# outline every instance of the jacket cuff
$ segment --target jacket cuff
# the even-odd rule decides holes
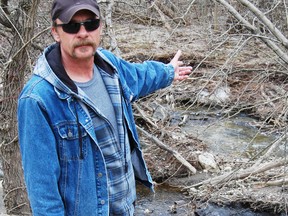
[[[175,75],[175,71],[173,66],[171,65],[173,64],[168,63],[170,64],[166,64],[166,70],[168,74],[168,84],[167,86],[171,85],[174,79]]]

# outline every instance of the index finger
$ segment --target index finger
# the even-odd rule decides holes
[[[177,61],[178,61],[182,53],[181,50],[178,50],[177,52],[171,61],[174,61],[172,62]]]

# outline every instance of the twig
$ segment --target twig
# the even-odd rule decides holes
[[[18,141],[18,136],[15,136],[10,142],[6,143],[5,142],[4,140],[0,145],[0,148],[4,147],[2,146],[7,146],[12,144],[17,141]]]
[[[194,4],[196,0],[193,0],[189,5],[187,8],[186,12],[180,17],[181,19],[185,20],[185,17],[189,12],[193,4]]]
[[[165,26],[167,30],[171,31],[171,27],[167,21],[164,14],[160,9],[156,3],[154,1],[152,4],[152,7],[156,8],[155,9],[159,14],[161,19],[164,24],[164,26]]]
[[[30,40],[23,44],[23,46],[11,57],[8,61],[3,64],[6,65],[6,66],[11,63],[18,54],[28,45],[36,38],[38,37],[45,32],[51,28],[50,26],[46,28],[30,39]]]
[[[180,162],[194,174],[197,172],[195,168],[186,160],[176,151],[172,149],[166,145],[161,141],[154,136],[153,136],[146,131],[142,128],[138,126],[137,125],[137,129],[139,129],[145,136],[154,141],[157,146],[166,151],[170,153]]]
[[[1,6],[0,9],[2,13],[3,13],[5,17],[11,25],[15,31],[18,35],[22,43],[24,44],[24,42],[23,38],[20,33],[16,27],[5,12]]]
[[[269,158],[269,157],[274,151],[282,142],[286,137],[286,134],[283,135],[276,140],[276,141],[272,143],[267,152],[258,159],[251,168],[255,168],[256,169],[265,158]]]
[[[146,121],[154,127],[158,129],[159,127],[146,116],[144,112],[137,104],[133,104],[133,105],[135,108]]]

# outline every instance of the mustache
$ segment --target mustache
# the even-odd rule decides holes
[[[74,48],[81,46],[91,46],[95,47],[96,45],[96,43],[92,41],[88,40],[84,40],[82,41],[77,42],[74,44]]]

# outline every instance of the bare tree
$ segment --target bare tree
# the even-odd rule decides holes
[[[121,52],[117,44],[117,41],[115,37],[115,34],[113,26],[112,17],[113,10],[114,4],[114,0],[109,0],[111,1],[98,1],[99,3],[103,3],[106,5],[104,14],[105,12],[104,19],[106,24],[106,28],[107,36],[109,37],[110,49],[112,51],[117,55],[120,56],[121,54]]]
[[[23,176],[20,153],[18,144],[17,129],[17,119],[16,115],[17,111],[17,100],[19,93],[23,86],[24,82],[25,70],[31,70],[31,65],[29,55],[27,50],[30,45],[30,41],[34,32],[34,21],[39,2],[39,0],[23,0],[17,1],[17,8],[9,8],[9,5],[13,5],[12,1],[2,0],[1,2],[0,15],[0,22],[5,28],[6,32],[12,35],[11,45],[11,49],[7,58],[8,60],[4,63],[1,74],[2,82],[0,111],[1,115],[1,128],[0,132],[1,136],[1,149],[2,163],[4,175],[3,187],[5,196],[4,197],[4,201],[7,213],[24,215],[26,214],[30,214],[30,207],[26,192]]]

